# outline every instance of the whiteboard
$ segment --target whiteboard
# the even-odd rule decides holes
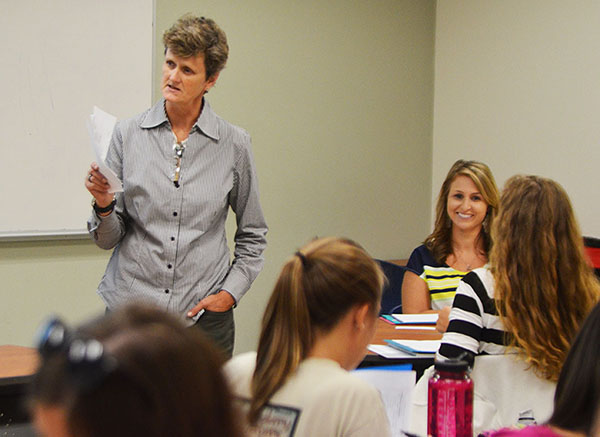
[[[0,103],[0,238],[7,239],[47,236],[72,236],[84,233],[89,214],[91,196],[84,187],[84,178],[93,156],[85,124],[94,104],[121,119],[141,112],[150,106],[152,87],[153,21],[153,0],[21,0],[1,2],[0,31],[2,50],[0,57],[0,75],[3,88]]]

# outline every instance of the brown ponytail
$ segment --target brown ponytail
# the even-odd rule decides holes
[[[287,261],[281,272],[264,314],[258,348],[256,367],[251,384],[252,398],[248,418],[251,425],[257,422],[262,408],[308,355],[314,343],[315,331],[329,332],[353,306],[366,303],[371,305],[374,312],[378,311],[384,277],[378,265],[362,248],[351,240],[336,238],[324,238],[310,242]]]

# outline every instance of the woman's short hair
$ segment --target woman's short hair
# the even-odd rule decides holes
[[[568,195],[560,185],[552,180],[536,176],[516,175],[507,181],[502,194],[498,215],[492,227],[493,246],[490,255],[490,268],[495,281],[495,299],[499,315],[509,336],[509,344],[517,349],[542,377],[556,381],[570,344],[585,318],[600,296],[600,286],[584,254],[583,241]]]
[[[185,58],[196,56],[200,54],[204,55],[204,60],[207,79],[212,77],[223,69],[227,61],[229,50],[226,36],[223,30],[211,19],[203,17],[198,17],[191,14],[186,14],[177,20],[163,35],[163,43],[166,51],[168,48],[174,55]]]
[[[356,305],[369,304],[375,317],[379,310],[384,276],[380,266],[356,243],[347,239],[330,237],[314,240],[295,253],[284,265],[268,303],[263,319],[257,354],[256,367],[252,382],[252,398],[249,414],[249,423],[254,423],[258,418],[261,409],[307,356],[314,343],[316,332],[328,332]]]
[[[572,345],[562,368],[556,388],[554,400],[554,410],[549,423],[560,428],[575,432],[579,432],[587,436],[598,435],[593,433],[595,424],[597,427],[600,413],[600,304],[597,304],[587,318]]]
[[[64,409],[68,426],[73,435],[84,437],[114,437],[138,435],[161,437],[169,435],[186,437],[203,436],[240,435],[238,422],[232,406],[232,397],[221,372],[222,358],[198,329],[189,329],[173,316],[150,306],[127,306],[64,336],[66,342],[50,352],[42,353],[43,359],[32,385],[30,406],[57,407]],[[100,358],[90,362],[74,360],[73,344],[98,344],[104,349]]]
[[[495,180],[491,171],[487,165],[481,162],[464,160],[460,159],[453,164],[441,186],[436,205],[436,214],[434,230],[426,239],[424,243],[438,262],[443,263],[449,255],[453,253],[452,242],[452,222],[447,212],[447,203],[451,185],[457,176],[466,176],[471,179],[488,205],[487,213],[485,217],[480,235],[486,256],[491,244],[490,229],[496,215],[499,202],[499,195]]]

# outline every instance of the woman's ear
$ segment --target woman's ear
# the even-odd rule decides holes
[[[353,310],[354,316],[354,327],[358,329],[363,329],[366,327],[368,318],[371,312],[371,306],[367,303],[364,304],[356,305]]]
[[[209,78],[207,80],[207,87],[205,93],[207,93],[216,83],[219,76],[220,72],[214,74]]]

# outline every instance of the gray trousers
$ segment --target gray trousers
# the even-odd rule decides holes
[[[223,353],[226,359],[231,358],[233,353],[235,330],[233,311],[232,308],[224,312],[214,312],[206,310],[196,323],[192,328],[196,327],[202,331]]]

